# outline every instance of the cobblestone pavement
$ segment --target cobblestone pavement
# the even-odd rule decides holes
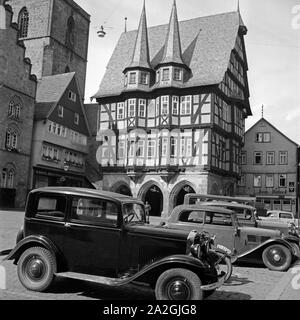
[[[18,280],[16,266],[10,261],[3,262],[0,257],[0,265],[4,266],[6,270],[6,290],[0,290],[0,300],[5,300],[9,299],[14,300],[92,300],[154,300],[154,292],[147,287],[131,285],[120,288],[113,288],[71,279],[57,278],[51,291],[47,293],[39,293],[29,291],[22,287]],[[208,300],[263,300],[271,290],[273,290],[285,273],[270,271],[265,268],[234,267],[233,274],[230,281],[217,290]],[[21,212],[12,212],[0,211],[0,251],[6,249],[13,248],[17,232],[22,224],[24,214]]]

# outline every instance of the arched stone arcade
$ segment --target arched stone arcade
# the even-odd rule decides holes
[[[142,185],[138,193],[138,198],[140,198],[146,205],[147,201],[151,208],[150,212],[150,216],[161,216],[163,209],[164,205],[164,201],[163,188],[156,181],[152,180],[149,181]]]
[[[178,205],[183,204],[185,194],[190,193],[196,193],[196,186],[192,183],[186,180],[183,180],[175,185],[170,193],[169,210],[169,214],[173,208]]]

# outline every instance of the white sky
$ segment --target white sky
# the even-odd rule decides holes
[[[240,0],[240,9],[244,22],[249,30],[245,38],[249,69],[248,74],[250,93],[250,100],[253,116],[246,119],[246,130],[261,118],[261,106],[264,105],[264,117],[286,135],[300,145],[300,0]],[[74,0],[91,15],[91,22],[86,89],[85,97],[87,103],[92,95],[96,93],[105,71],[106,66],[121,34],[124,30],[124,18],[127,17],[127,30],[137,29],[144,0]],[[237,10],[237,0],[177,0],[178,17],[180,21],[208,15]],[[151,26],[168,23],[173,0],[146,0],[147,26]],[[97,32],[102,24],[106,32],[106,36],[102,38],[97,37]]]

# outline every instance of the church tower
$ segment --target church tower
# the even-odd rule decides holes
[[[84,95],[86,75],[90,15],[86,13],[83,9],[72,0],[11,0],[10,3],[14,13],[14,21],[19,25],[19,39],[23,41],[26,47],[26,55],[31,59],[32,65],[32,73],[36,75],[38,79],[47,76],[71,72],[76,72],[81,95]]]

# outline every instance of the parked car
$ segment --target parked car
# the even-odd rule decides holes
[[[208,249],[208,237],[189,230],[175,230],[147,224],[143,202],[134,198],[114,193],[88,189],[64,187],[46,187],[31,191],[28,196],[25,212],[24,225],[17,237],[17,244],[5,260],[13,260],[17,267],[19,280],[25,288],[37,291],[44,291],[48,289],[56,276],[87,280],[113,286],[122,286],[134,281],[147,283],[153,288],[157,299],[184,300],[190,300],[201,299],[211,293],[223,284],[225,278],[224,274],[218,274],[216,266],[218,255]]]
[[[220,196],[216,196],[197,194],[186,194],[184,200],[184,204],[191,204],[195,203],[204,205],[209,206],[221,207],[229,209],[234,211],[237,213],[240,224],[245,226],[258,227],[267,229],[278,230],[286,235],[290,235],[291,228],[288,224],[283,221],[279,220],[264,219],[258,216],[256,208],[254,206],[245,204],[241,202],[239,196],[235,202],[233,197]]]
[[[267,213],[265,217],[261,217],[259,218],[263,221],[274,222],[280,222],[288,224],[292,223],[296,225],[298,228],[298,218],[297,220],[292,212],[276,210],[269,210],[271,211],[267,211]]]
[[[200,232],[204,230],[217,236],[217,244],[222,245],[229,249],[233,257],[238,261],[257,263],[262,263],[271,270],[279,271],[283,271],[287,270],[295,259],[300,257],[299,240],[293,237],[283,237],[280,231],[241,225],[237,214],[235,211],[209,205],[199,204],[193,205],[183,205],[175,207],[169,217],[164,222],[164,226],[168,228],[179,228],[188,231],[194,229]]]

